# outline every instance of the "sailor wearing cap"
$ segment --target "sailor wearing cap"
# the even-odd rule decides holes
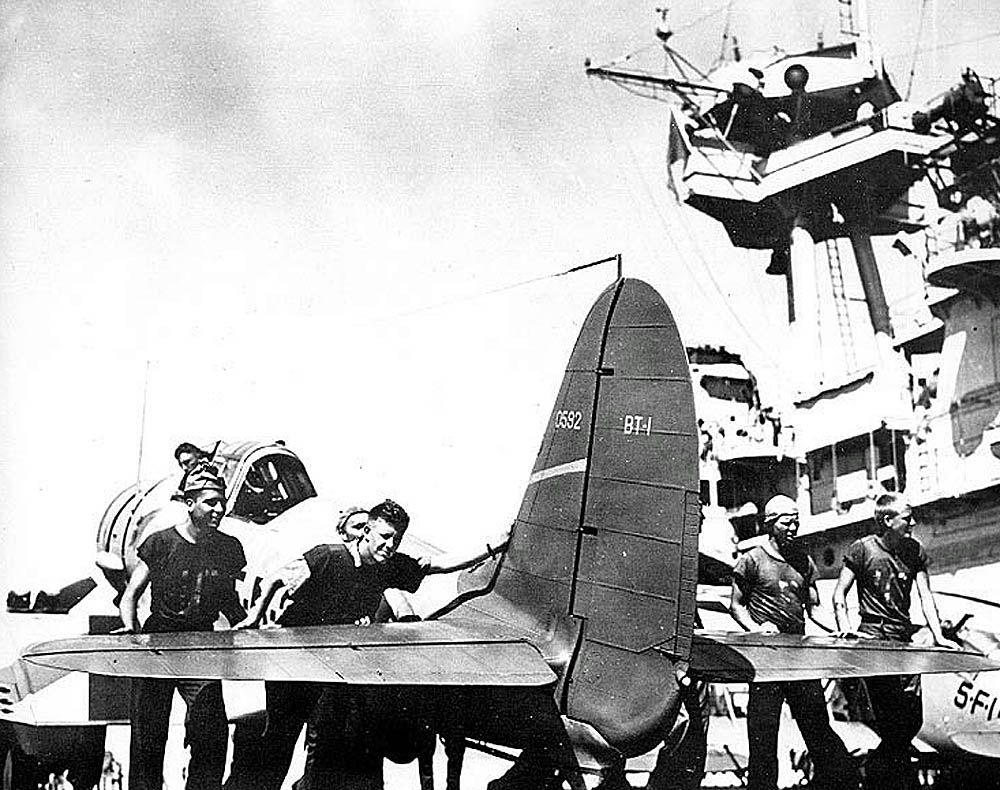
[[[226,506],[225,483],[215,468],[206,462],[199,462],[185,474],[181,486],[188,515],[187,521],[149,535],[138,548],[138,560],[119,604],[125,632],[138,631],[137,602],[148,585],[150,589],[150,614],[141,628],[143,632],[211,631],[221,612],[233,624],[246,617],[235,590],[235,579],[246,563],[240,541],[217,530]],[[191,751],[186,785],[188,790],[217,790],[221,787],[227,749],[228,725],[219,681],[140,678],[133,681],[131,716],[130,790],[161,790],[163,785],[163,762],[172,697],[175,687],[187,705],[185,741]]]
[[[793,542],[799,527],[798,508],[793,500],[781,494],[769,499],[762,517],[767,540],[740,556],[733,571],[731,614],[744,629],[751,632],[804,634],[804,614],[819,602],[815,581],[817,570],[813,560]],[[832,730],[820,680],[750,684],[748,707],[749,762],[748,785],[749,790],[774,790],[778,781],[777,738],[782,704],[787,701],[816,769],[811,786],[857,788],[860,776],[843,743]]]

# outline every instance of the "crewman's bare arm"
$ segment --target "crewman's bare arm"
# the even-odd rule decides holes
[[[841,569],[833,595],[833,606],[838,636],[853,636],[857,635],[851,627],[847,606],[847,594],[855,582],[855,573],[845,564]]]
[[[805,612],[809,619],[824,631],[830,631],[829,626],[817,619],[817,610],[821,610],[820,600],[815,581],[811,581],[808,590],[808,596],[805,605]]]
[[[925,569],[917,573],[915,579],[918,594],[925,619],[930,630],[935,644],[944,647],[953,647],[955,646],[944,637],[941,627],[939,614],[930,585],[929,575]]]
[[[510,538],[510,528],[487,540],[482,548],[474,553],[453,552],[436,557],[425,558],[421,561],[427,575],[446,573],[465,569],[479,564],[498,555],[506,548]]]
[[[228,590],[227,596],[221,611],[226,618],[231,628],[246,619],[247,614],[240,602],[235,589]]]
[[[149,582],[150,578],[150,571],[148,565],[141,559],[137,559],[137,563],[130,576],[126,587],[119,604],[119,610],[123,624],[123,631],[128,632],[139,632],[139,627],[137,612],[137,603]]]
[[[737,623],[747,631],[765,633],[778,633],[778,628],[771,622],[757,623],[752,617],[748,609],[743,591],[734,576],[731,592],[731,601],[730,612]]]

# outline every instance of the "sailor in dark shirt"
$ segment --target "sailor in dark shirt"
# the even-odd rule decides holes
[[[185,523],[149,535],[138,548],[138,560],[119,604],[125,632],[138,631],[137,601],[148,585],[151,592],[150,613],[141,630],[145,633],[212,630],[221,612],[233,624],[245,617],[235,589],[235,579],[246,563],[240,541],[217,530],[226,505],[224,482],[213,467],[204,462],[187,472],[181,485],[189,515]],[[227,748],[228,726],[220,681],[138,678],[132,682],[129,790],[161,790],[164,754],[173,694],[175,687],[187,705],[186,742],[191,750],[187,781],[187,790],[217,790],[221,787]]]
[[[763,523],[768,535],[766,541],[740,556],[733,571],[731,613],[744,630],[757,632],[804,634],[804,614],[819,602],[815,579],[817,571],[811,557],[792,543],[798,529],[798,511],[795,501],[778,494],[765,505]],[[750,684],[747,717],[750,757],[748,779],[748,790],[775,790],[778,781],[777,739],[782,703],[787,701],[816,769],[811,786],[857,788],[860,777],[843,743],[832,730],[821,683],[817,680]]]
[[[876,499],[874,517],[877,532],[855,541],[848,547],[833,598],[835,618],[841,635],[858,635],[907,643],[916,629],[910,621],[911,592],[915,582],[923,613],[935,645],[951,647],[943,635],[927,569],[929,563],[924,547],[911,535],[914,522],[910,506],[901,494],[887,493]],[[906,782],[916,783],[916,775],[908,755],[911,742],[923,725],[920,675],[893,675],[866,678],[865,682],[875,718],[875,728],[881,739],[874,762],[885,764],[877,770],[884,775],[889,786],[905,787],[901,772],[907,773]],[[846,595],[857,580],[861,624],[857,634],[852,631],[847,609]]]
[[[263,580],[261,595],[240,627],[256,627],[263,619],[272,598],[283,588],[289,599],[276,623],[283,627],[371,623],[387,588],[415,592],[427,575],[451,572],[475,565],[491,556],[499,546],[486,544],[484,550],[470,555],[453,555],[418,559],[397,551],[410,519],[404,509],[390,499],[368,510],[367,521],[358,539],[316,546]],[[324,684],[293,682],[266,682],[267,722],[263,746],[266,755],[235,754],[227,790],[279,790],[287,773],[302,724],[308,721],[306,777],[326,771],[327,755],[338,748],[327,739],[324,722],[319,720],[321,707],[325,721],[340,708],[340,702]],[[381,777],[381,759],[376,767]],[[374,762],[365,768],[375,771]]]

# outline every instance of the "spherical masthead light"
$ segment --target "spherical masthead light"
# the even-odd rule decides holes
[[[805,66],[798,64],[793,64],[787,68],[784,74],[784,81],[787,87],[794,92],[803,91],[809,79],[809,73]]]

